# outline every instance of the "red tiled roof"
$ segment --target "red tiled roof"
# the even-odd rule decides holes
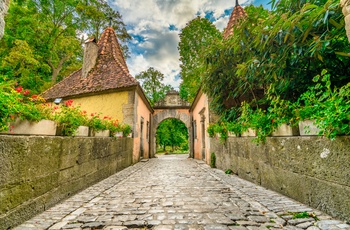
[[[246,17],[247,15],[247,14],[243,8],[239,5],[238,0],[236,0],[236,5],[233,10],[230,17],[229,21],[225,30],[224,31],[223,37],[226,39],[228,37],[233,34],[233,29],[234,27],[241,19]]]
[[[138,81],[133,77],[130,74],[114,30],[109,26],[102,34],[98,44],[99,48],[98,55],[95,67],[91,70],[86,78],[82,78],[82,69],[79,70],[73,73],[43,93],[41,96],[48,100],[58,98],[62,98],[87,94],[96,93],[139,85]]]

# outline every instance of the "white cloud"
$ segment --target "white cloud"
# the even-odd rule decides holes
[[[179,35],[180,31],[170,31],[168,26],[173,25],[180,30],[199,13],[202,17],[207,12],[213,12],[213,16],[217,19],[214,23],[221,32],[226,26],[229,17],[221,17],[226,10],[235,6],[235,0],[174,0],[170,1],[158,0],[145,0],[141,1],[131,0],[109,0],[110,5],[120,12],[123,17],[124,23],[128,26],[130,34],[141,36],[145,40],[142,42],[132,41],[131,56],[127,61],[130,72],[134,76],[142,71],[146,70],[150,67],[154,67],[160,71],[165,75],[165,79],[164,83],[170,84],[174,87],[179,87],[180,80],[175,81],[175,76],[179,74],[180,70],[179,63],[179,54],[177,48],[179,40]],[[245,4],[254,0],[240,0],[239,4]]]

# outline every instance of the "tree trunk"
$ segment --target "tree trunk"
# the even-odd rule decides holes
[[[69,58],[69,56],[67,56],[63,58],[59,61],[59,63],[56,68],[52,62],[51,56],[50,59],[49,57],[48,64],[51,68],[52,72],[52,76],[51,80],[54,85],[57,81],[57,78],[59,74],[63,67],[64,62],[68,60]]]

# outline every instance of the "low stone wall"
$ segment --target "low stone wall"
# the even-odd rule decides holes
[[[83,189],[131,165],[132,161],[133,143],[132,138],[94,138],[60,137],[8,136],[0,136],[0,229],[8,229],[30,218],[36,214],[45,210],[62,200]]]
[[[273,137],[267,138],[266,144],[257,145],[251,142],[252,138],[238,138],[230,137],[224,146],[217,139],[211,139],[211,152],[214,152],[216,156],[216,167],[223,170],[231,169],[236,174],[242,178],[283,194],[310,206],[323,211],[335,217],[348,221],[350,221],[350,137],[338,137],[334,142],[322,137],[309,137]]]

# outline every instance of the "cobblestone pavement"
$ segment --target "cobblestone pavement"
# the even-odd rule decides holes
[[[17,227],[16,230],[46,229],[53,230],[63,229],[86,230],[102,229],[111,230],[144,229],[159,229],[164,230],[171,229],[184,230],[188,229],[221,230],[233,229],[241,230],[276,229],[299,230],[317,230],[350,229],[350,225],[341,221],[335,220],[321,212],[297,202],[232,175],[227,175],[219,170],[212,169],[201,161],[187,159],[187,155],[168,155],[137,164],[122,171],[81,192]],[[302,218],[293,218],[293,213],[300,213],[306,212],[316,217]]]

